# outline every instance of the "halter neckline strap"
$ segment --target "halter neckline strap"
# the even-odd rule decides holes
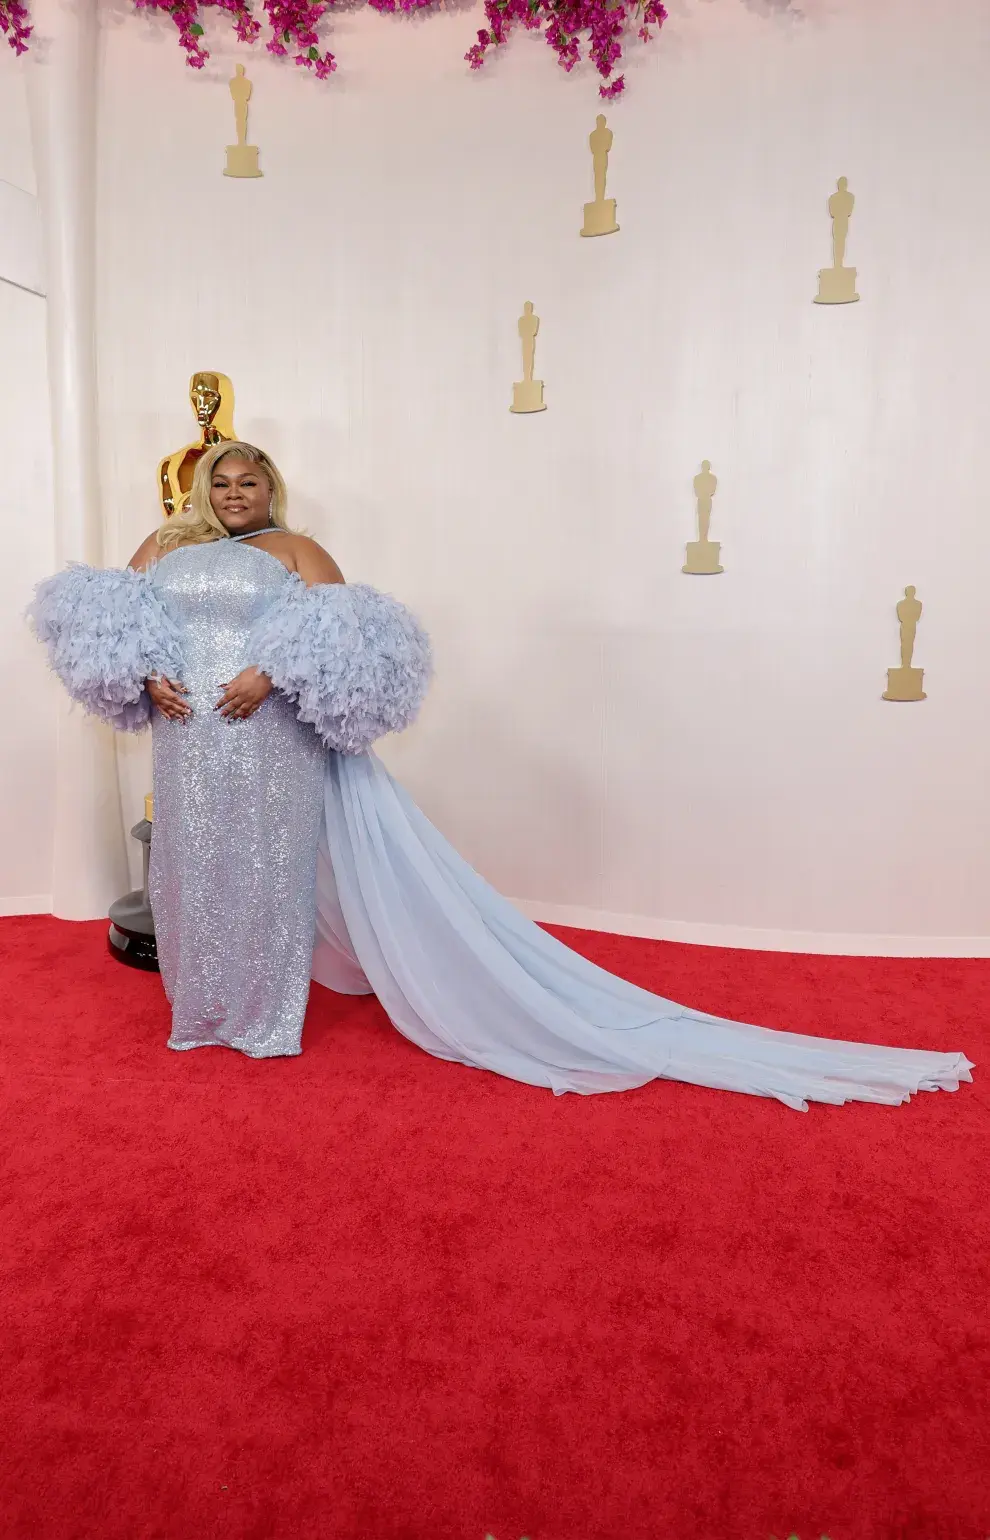
[[[238,535],[228,537],[231,541],[236,542],[252,538],[260,534],[283,533],[289,532],[278,526],[270,525],[258,530],[246,532]]]

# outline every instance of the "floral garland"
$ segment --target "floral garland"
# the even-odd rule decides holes
[[[275,56],[286,57],[294,47],[295,62],[313,71],[322,80],[337,68],[333,53],[320,51],[316,28],[329,3],[309,3],[305,0],[263,0],[270,32],[265,48]],[[179,40],[191,68],[202,68],[210,54],[201,42],[205,31],[199,16],[203,5],[213,5],[230,14],[236,36],[243,42],[255,43],[261,32],[261,25],[252,13],[251,0],[132,0],[138,10],[155,10],[170,15],[179,32]]]
[[[563,69],[569,72],[581,57],[580,38],[587,34],[587,53],[603,80],[599,95],[612,100],[624,90],[624,75],[611,78],[622,53],[621,40],[631,21],[639,21],[638,36],[649,41],[651,26],[660,27],[668,15],[661,0],[484,0],[487,27],[478,31],[477,40],[464,57],[473,69],[481,68],[489,48],[503,44],[517,22],[529,30],[541,30]],[[311,70],[322,80],[337,68],[333,53],[320,50],[317,25],[334,0],[311,4],[308,0],[262,0],[270,33],[265,46],[274,56],[293,56],[295,63]],[[201,69],[210,55],[202,41],[205,30],[200,17],[204,6],[214,6],[227,13],[240,41],[255,43],[263,27],[252,12],[252,0],[132,0],[137,9],[163,12],[172,18],[189,66]],[[32,29],[24,0],[0,0],[0,27],[16,54],[24,54]],[[409,12],[427,8],[444,0],[366,0],[380,13]]]
[[[638,35],[645,42],[652,37],[650,25],[660,28],[668,15],[661,0],[485,0],[485,11],[488,27],[477,32],[478,41],[464,56],[473,69],[480,68],[489,47],[504,43],[515,23],[520,22],[529,30],[543,30],[547,43],[556,51],[559,63],[568,73],[581,58],[579,38],[582,33],[589,33],[588,55],[605,82],[598,90],[603,99],[614,99],[625,89],[624,75],[608,81],[622,53],[621,39],[631,16],[640,20]]]

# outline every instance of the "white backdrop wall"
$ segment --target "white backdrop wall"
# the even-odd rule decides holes
[[[55,692],[38,650],[20,619],[34,583],[52,569],[54,557],[44,299],[0,278],[0,523],[4,548],[0,568],[0,655],[8,685],[8,705],[0,738],[0,914],[47,909],[50,904],[52,855],[51,824],[56,734]],[[5,46],[0,45],[0,181],[33,196],[35,188],[23,70]]]
[[[124,561],[154,522],[156,460],[192,435],[184,389],[195,368],[222,369],[236,382],[238,431],[274,452],[290,481],[295,519],[328,544],[349,576],[394,590],[422,614],[436,641],[438,681],[419,725],[384,755],[439,826],[486,876],[538,916],[676,938],[826,950],[990,952],[990,868],[984,800],[990,757],[985,701],[989,535],[980,446],[990,406],[987,300],[990,11],[983,0],[948,0],[935,19],[924,1],[805,0],[798,9],[741,0],[682,0],[657,43],[632,54],[626,99],[606,109],[615,135],[609,182],[622,232],[608,240],[580,241],[581,204],[591,195],[587,137],[600,106],[592,76],[564,76],[540,40],[522,35],[478,76],[461,63],[480,16],[464,10],[411,22],[344,12],[332,24],[341,73],[325,85],[211,32],[212,65],[189,72],[167,23],[108,15],[101,42],[97,272],[102,479],[111,555]],[[859,268],[862,304],[838,309],[812,306],[817,269],[830,259],[826,198],[843,173],[858,198],[847,259]],[[899,660],[893,607],[908,582],[926,603],[915,662],[925,667],[929,700],[913,707],[882,703],[886,668]],[[706,582],[681,576],[684,542],[694,536],[691,479],[706,456],[720,477],[713,528],[727,572]],[[244,183],[220,175],[233,120],[225,81],[243,57],[255,82],[250,124],[266,176]],[[550,410],[522,419],[506,411],[520,363],[515,321],[526,298],[543,318],[536,359]],[[146,745],[126,743],[121,759],[127,823],[150,783]]]

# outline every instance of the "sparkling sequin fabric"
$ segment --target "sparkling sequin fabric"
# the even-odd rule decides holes
[[[155,816],[150,885],[162,979],[174,1014],[169,1046],[179,1050],[221,1043],[256,1058],[298,1054],[309,988],[314,934],[316,853],[321,819],[325,750],[312,727],[298,722],[294,707],[275,690],[248,720],[227,721],[214,709],[224,686],[253,661],[247,654],[248,635],[254,622],[279,595],[290,574],[277,558],[250,544],[224,540],[172,550],[153,567],[152,579],[180,633],[191,718],[180,724],[155,713],[153,721]]]

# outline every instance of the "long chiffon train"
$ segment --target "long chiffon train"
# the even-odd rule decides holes
[[[656,996],[593,965],[523,916],[459,857],[372,752],[350,756],[328,753],[325,778],[325,820],[318,853],[316,937],[312,978],[339,993],[376,995],[398,1031],[436,1057],[483,1069],[558,1093],[622,1091],[662,1078],[778,1099],[794,1109],[806,1110],[809,1101],[837,1104],[852,1100],[897,1105],[919,1090],[956,1090],[973,1066],[965,1056],[814,1038],[721,1019]]]
[[[395,600],[363,585],[304,584],[272,552],[246,544],[253,534],[177,548],[161,557],[150,574],[72,566],[39,585],[30,616],[56,674],[85,709],[129,731],[147,722],[152,711],[144,683],[152,672],[180,675],[194,713],[183,725],[155,721],[156,834],[152,849],[151,892],[164,982],[173,1004],[173,1049],[225,1044],[258,1058],[300,1053],[310,976],[343,993],[376,993],[397,1029],[432,1055],[561,1092],[624,1091],[660,1077],[770,1097],[804,1110],[808,1101],[900,1103],[918,1089],[956,1089],[972,1067],[966,1057],[805,1037],[716,1018],[649,993],[591,964],[522,916],[459,857],[372,753],[355,750],[412,721],[430,679],[429,642],[413,616]],[[230,724],[214,710],[225,681],[261,659],[277,688],[253,718]]]

